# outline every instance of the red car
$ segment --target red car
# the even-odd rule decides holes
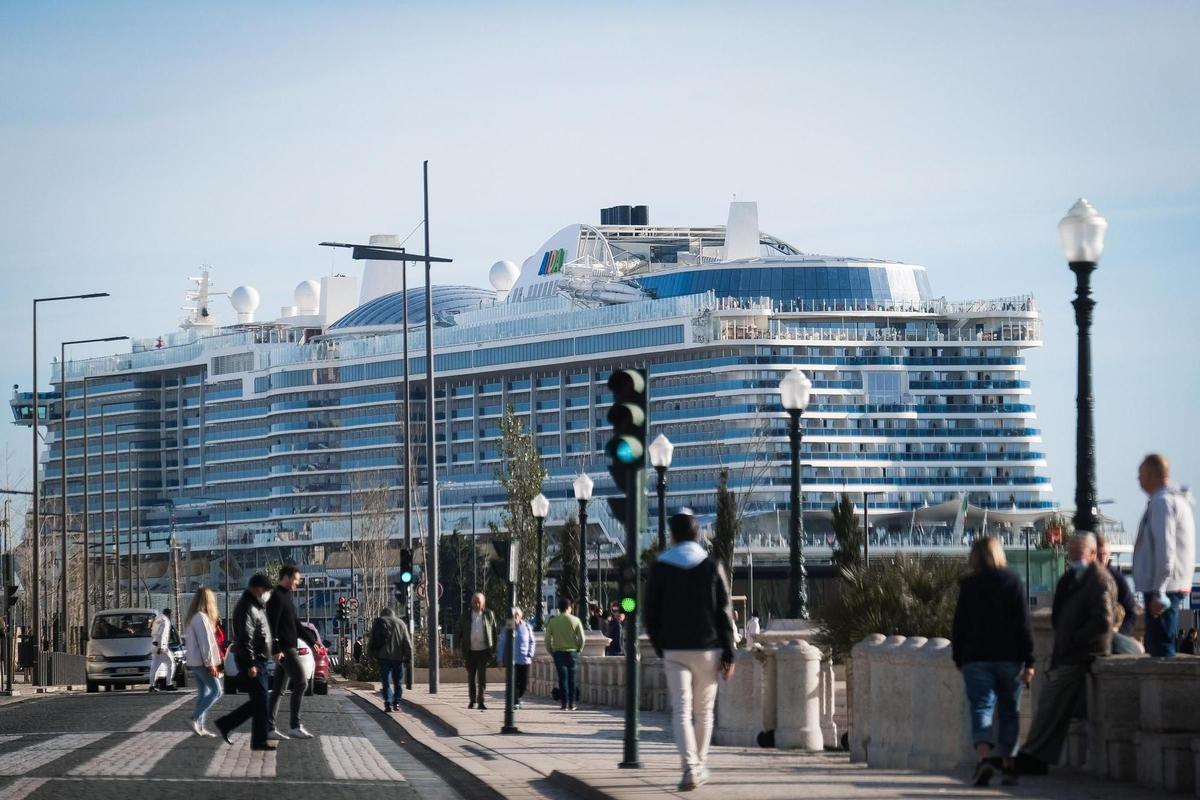
[[[311,690],[314,694],[327,695],[330,673],[330,662],[328,652],[315,625],[310,622],[306,622],[301,624],[312,636],[303,636],[312,652],[314,660],[314,669]]]

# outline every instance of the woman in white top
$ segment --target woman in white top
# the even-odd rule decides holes
[[[220,651],[215,639],[215,630],[217,619],[217,607],[215,595],[211,589],[203,587],[196,592],[188,612],[186,634],[186,664],[192,670],[197,686],[197,695],[191,726],[198,736],[216,736],[204,728],[205,714],[221,696],[222,691],[219,679]]]

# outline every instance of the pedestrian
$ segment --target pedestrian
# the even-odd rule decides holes
[[[1118,603],[1114,609],[1114,630],[1112,648],[1112,655],[1133,655],[1138,656],[1146,654],[1143,645],[1134,637],[1120,632],[1125,618],[1125,609]]]
[[[352,659],[354,663],[362,663],[364,649],[362,637],[357,637],[354,641],[352,647]]]
[[[558,678],[560,706],[561,710],[575,710],[578,697],[578,660],[585,641],[585,634],[581,620],[572,613],[572,603],[565,597],[561,597],[558,605],[559,613],[549,620],[545,626],[544,638],[546,651],[552,655]]]
[[[750,617],[746,622],[745,636],[748,648],[753,648],[756,639],[761,631],[761,624],[759,614],[757,610],[752,610]]]
[[[398,710],[402,697],[405,669],[411,657],[412,649],[408,628],[404,621],[399,618],[391,608],[384,608],[373,622],[369,639],[369,648],[371,656],[377,660],[381,682],[381,693],[383,697],[385,713]]]
[[[1136,590],[1144,595],[1145,617],[1145,647],[1148,654],[1155,657],[1170,657],[1176,654],[1175,639],[1181,606],[1191,589],[1195,562],[1195,527],[1189,494],[1169,480],[1169,465],[1164,455],[1150,454],[1141,462],[1138,474],[1139,485],[1148,497],[1147,507],[1140,521],[1133,556],[1133,576]]]
[[[1200,655],[1200,636],[1196,627],[1189,629],[1180,644],[1178,649],[1180,653],[1191,655]]]
[[[614,603],[603,634],[610,640],[605,650],[605,656],[624,656],[624,627],[626,616],[618,604]]]
[[[953,659],[963,678],[970,715],[972,741],[979,759],[971,782],[976,786],[987,786],[995,771],[990,759],[996,750],[1001,759],[1003,785],[1016,785],[1017,777],[1014,760],[1019,732],[1019,707],[1023,687],[1031,683],[1034,673],[1033,641],[1030,616],[1022,581],[1008,569],[1003,547],[995,537],[985,536],[974,541],[968,560],[968,574],[961,580],[951,638]]]
[[[221,657],[222,663],[227,649],[228,644],[223,622],[219,618],[215,623],[214,637]]]
[[[186,636],[186,664],[191,670],[197,684],[197,694],[191,724],[193,731],[200,736],[216,736],[205,729],[206,713],[223,694],[219,678],[221,659],[220,649],[215,636],[215,625],[217,617],[217,607],[215,595],[209,587],[201,587],[195,594],[188,610]]]
[[[149,691],[154,692],[158,691],[157,683],[160,670],[164,672],[164,688],[169,691],[175,690],[174,680],[175,666],[174,659],[170,649],[170,638],[172,610],[166,607],[155,619],[152,625],[151,636],[154,653],[151,670]]]
[[[657,654],[662,658],[671,700],[674,735],[684,770],[678,789],[691,790],[709,781],[707,758],[711,738],[718,677],[730,678],[734,673],[734,628],[728,579],[719,561],[711,557],[699,541],[699,528],[691,511],[684,510],[669,519],[672,546],[659,555],[651,570],[646,590],[645,617],[646,630]]]
[[[471,597],[471,612],[460,617],[457,628],[457,637],[466,664],[469,694],[469,708],[475,708],[477,704],[480,711],[486,710],[485,696],[487,667],[496,645],[495,618],[491,611],[486,608],[486,600],[483,594],[477,592]]]
[[[290,738],[308,739],[313,737],[304,727],[301,720],[301,708],[304,695],[307,689],[307,678],[299,656],[300,638],[300,627],[292,593],[302,584],[302,574],[296,565],[284,565],[279,570],[277,583],[266,603],[267,616],[273,639],[273,657],[276,662],[275,678],[270,697],[269,728],[268,738],[278,741]],[[290,725],[288,734],[284,734],[276,728],[276,714],[281,697],[291,687],[290,708]]]
[[[521,699],[527,690],[529,669],[536,651],[536,643],[531,626],[523,618],[523,611],[519,607],[513,609],[513,617],[504,636],[500,637],[497,649],[497,663],[507,670],[510,639],[515,638],[514,708],[519,710]]]
[[[267,663],[273,651],[272,635],[267,617],[265,605],[273,586],[265,575],[258,573],[251,577],[247,588],[235,607],[231,626],[235,656],[241,682],[248,695],[247,701],[214,722],[215,726],[226,742],[232,744],[229,734],[248,719],[252,719],[251,750],[275,750],[276,744],[268,739],[270,704],[267,674]]]
[[[1029,774],[1046,774],[1049,765],[1058,763],[1071,719],[1083,705],[1089,667],[1095,659],[1111,654],[1116,598],[1116,586],[1110,574],[1096,561],[1096,539],[1091,532],[1075,532],[1067,543],[1068,567],[1056,586],[1051,615],[1054,637],[1049,671],[1038,696],[1033,722],[1017,760],[1018,770]]]
[[[1107,536],[1097,533],[1097,558],[1100,564],[1107,569],[1114,580],[1117,590],[1117,602],[1124,612],[1118,633],[1127,636],[1132,635],[1136,624],[1137,608],[1134,592],[1126,578],[1112,561],[1111,545]]]

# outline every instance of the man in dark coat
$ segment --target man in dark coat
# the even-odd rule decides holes
[[[255,574],[234,609],[231,633],[234,639],[235,658],[242,685],[249,697],[245,703],[215,721],[215,725],[226,742],[232,744],[230,737],[231,732],[252,717],[251,750],[274,750],[276,745],[268,740],[269,719],[269,691],[267,675],[267,662],[271,658],[273,642],[265,608],[264,595],[268,595],[272,587],[270,580],[262,574]]]

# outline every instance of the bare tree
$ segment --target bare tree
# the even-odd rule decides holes
[[[362,588],[360,600],[366,613],[371,616],[390,604],[392,594],[389,573],[393,567],[398,566],[399,554],[389,547],[390,536],[395,527],[395,511],[391,503],[389,488],[383,485],[370,485],[356,492],[355,536],[353,555],[356,569],[361,576]]]

